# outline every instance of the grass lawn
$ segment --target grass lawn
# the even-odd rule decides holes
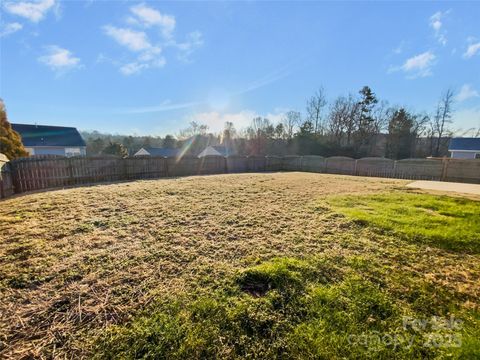
[[[380,358],[478,358],[480,354],[480,253],[480,201],[427,194],[403,188],[406,181],[303,173],[269,173],[192,177],[103,185],[32,194],[0,201],[0,358],[44,357],[127,358],[278,358],[307,359]]]
[[[402,236],[416,243],[424,242],[433,246],[441,247],[460,252],[467,252],[480,253],[480,203],[461,198],[415,194],[395,193],[366,196],[350,196],[333,198],[329,203],[338,211],[359,223],[375,227],[380,230],[385,230],[394,235]]]

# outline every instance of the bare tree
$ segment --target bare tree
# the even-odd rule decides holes
[[[347,103],[345,97],[339,97],[331,104],[328,120],[328,128],[330,135],[335,143],[339,145],[341,144],[342,138],[345,132],[345,122],[344,120],[347,115]]]
[[[388,101],[380,101],[377,106],[373,109],[372,116],[372,122],[370,126],[371,131],[375,134],[378,134],[388,129],[389,120],[395,111],[396,110],[389,106]]]
[[[341,145],[343,141],[346,145],[350,145],[353,139],[353,135],[357,128],[360,114],[360,106],[358,101],[352,94],[347,97],[341,96],[337,98],[331,106],[328,122],[328,129],[335,142],[339,145]]]
[[[264,155],[267,151],[268,143],[274,136],[275,129],[272,123],[266,118],[257,117],[252,120],[251,125],[247,129],[246,134],[249,141],[249,155]]]
[[[441,144],[443,137],[451,133],[448,126],[453,121],[451,120],[453,111],[452,107],[454,99],[454,91],[449,88],[444,93],[439,101],[435,114],[433,118],[433,122],[432,127],[433,133],[436,137],[436,140],[434,152],[435,156],[439,156]]]
[[[207,135],[208,127],[207,125],[198,124],[197,122],[193,121],[192,121],[187,128],[180,130],[176,137],[179,139],[187,139],[193,136],[202,135],[204,136]]]
[[[324,135],[325,127],[323,115],[323,110],[327,103],[324,89],[321,86],[314,95],[307,101],[307,105],[306,109],[307,113],[307,119],[313,124],[314,132],[315,134],[319,134]]]
[[[413,123],[412,132],[415,137],[414,141],[412,145],[411,154],[411,158],[416,156],[419,144],[421,144],[421,137],[424,136],[428,139],[430,134],[429,125],[431,123],[429,115],[424,114],[415,114],[413,118]]]
[[[361,103],[357,101],[357,100],[354,96],[350,94],[346,101],[346,116],[343,120],[346,133],[346,142],[348,146],[352,145],[353,137],[356,131],[358,131],[361,119]]]
[[[233,146],[233,140],[236,136],[236,130],[233,123],[231,122],[225,122],[223,131],[220,138],[220,143],[224,145],[227,149],[231,149]]]
[[[300,112],[294,111],[289,111],[282,117],[282,122],[285,134],[287,140],[291,140],[293,137],[296,128],[300,125],[301,121],[301,116]]]

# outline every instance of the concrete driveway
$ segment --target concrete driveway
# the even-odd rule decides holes
[[[415,181],[406,185],[407,187],[428,190],[440,191],[453,192],[467,194],[480,195],[480,184],[476,184],[458,183],[452,182],[430,181]]]

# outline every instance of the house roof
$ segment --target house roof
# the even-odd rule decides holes
[[[202,151],[198,156],[198,157],[211,156],[226,156],[233,155],[233,151],[227,147],[225,146],[217,145],[219,146],[209,146]]]
[[[13,129],[21,135],[23,145],[27,147],[46,146],[58,146],[62,147],[73,146],[86,146],[85,142],[76,128],[72,127],[49,126],[43,125],[12,124],[11,124]]]
[[[179,149],[169,148],[162,148],[148,147],[146,148],[142,148],[146,151],[152,156],[172,157],[176,157],[178,154],[180,150]]]
[[[450,141],[449,147],[449,151],[456,150],[473,151],[477,150],[480,151],[480,138],[452,138]]]

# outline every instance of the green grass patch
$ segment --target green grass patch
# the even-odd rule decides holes
[[[329,203],[335,210],[361,224],[371,226],[403,237],[414,242],[418,242],[451,250],[475,253],[480,253],[480,202],[466,199],[422,194],[400,193],[392,193],[363,196],[345,196],[330,198]]]
[[[105,359],[269,359],[273,358],[294,359],[343,359],[348,358],[365,359],[458,358],[462,355],[478,355],[474,334],[458,329],[432,327],[430,314],[414,310],[413,303],[398,300],[396,296],[352,269],[344,271],[331,260],[321,259],[300,260],[288,258],[280,258],[251,267],[227,280],[223,286],[214,290],[208,289],[179,297],[158,300],[154,305],[125,324],[110,327],[96,342],[94,357]],[[427,326],[420,328],[412,321],[405,324],[405,317],[426,322]],[[433,336],[440,346],[431,346],[429,342]],[[457,343],[449,342],[451,337],[460,339],[460,348]]]

